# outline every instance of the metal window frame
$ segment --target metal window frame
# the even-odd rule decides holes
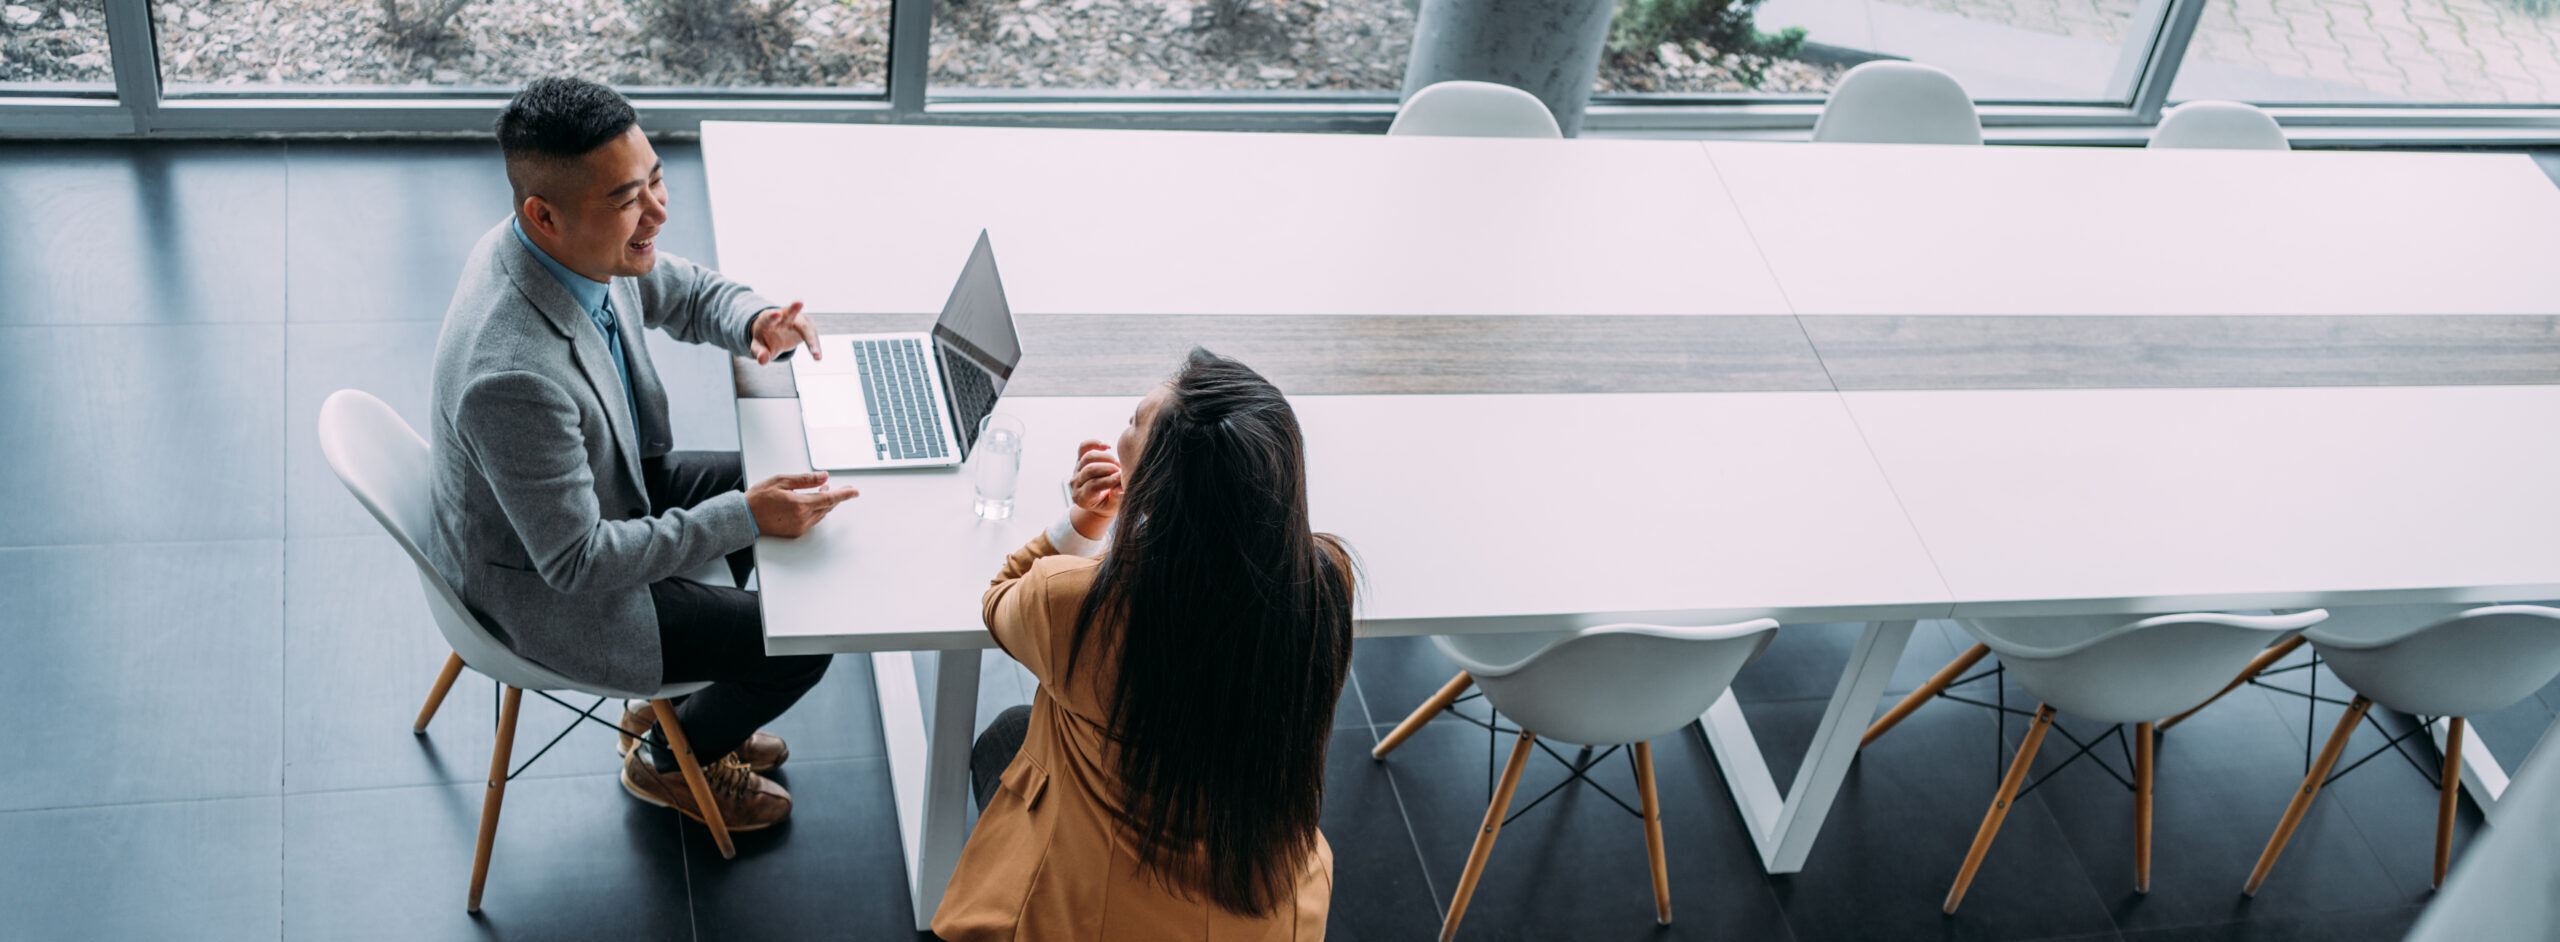
[[[1142,93],[1104,90],[932,88],[929,74],[932,0],[892,0],[886,87],[881,91],[636,89],[630,95],[653,131],[685,136],[709,119],[1220,130],[1375,132],[1390,124],[1397,103],[1393,92]],[[114,78],[112,89],[11,86],[0,98],[0,137],[252,137],[286,135],[471,135],[484,133],[507,98],[505,89],[296,89],[282,96],[272,89],[165,88],[160,71],[148,0],[104,0]],[[2131,92],[2125,100],[2093,103],[1984,102],[1980,105],[1987,140],[2023,144],[2140,144],[2159,120],[2208,0],[2165,0],[2166,12],[2129,42],[2148,46],[2137,70],[2129,65]],[[2560,144],[2560,101],[2547,105],[2264,105],[2300,147],[2516,146]],[[1595,95],[1583,127],[1594,136],[1802,139],[1822,109],[1818,98]]]

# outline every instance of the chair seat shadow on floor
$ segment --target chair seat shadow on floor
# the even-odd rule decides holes
[[[2111,732],[2083,743],[2072,737],[2079,748],[2035,785],[2084,756],[2105,766],[2092,747],[2124,734],[2124,724],[2134,724],[2129,784],[2135,792],[2135,891],[2148,893],[2151,858],[2151,820],[2156,720],[2197,706],[2218,693],[2243,664],[2268,647],[2271,638],[2296,632],[2327,617],[2321,610],[2282,615],[2170,614],[2120,624],[2121,616],[1982,618],[1957,619],[1960,625],[1999,658],[2002,669],[2040,701],[2028,731],[2006,771],[1944,902],[1943,912],[1955,913],[2015,801],[2034,787],[2024,781],[2057,712],[2111,724]]]
[[[1631,624],[1599,626],[1572,632],[1435,636],[1432,642],[1465,671],[1425,707],[1433,714],[1448,708],[1472,681],[1494,711],[1496,730],[1504,713],[1516,724],[1516,739],[1450,903],[1440,937],[1445,942],[1455,936],[1500,831],[1512,816],[1509,807],[1532,748],[1548,748],[1541,738],[1583,746],[1582,754],[1571,760],[1547,750],[1573,769],[1559,789],[1585,778],[1590,769],[1620,747],[1629,747],[1649,854],[1657,921],[1667,925],[1673,919],[1650,742],[1696,721],[1722,694],[1739,670],[1765,650],[1778,626],[1774,620],[1760,619],[1737,624],[1686,628]],[[1419,712],[1400,727],[1393,742],[1383,742],[1373,755],[1381,758],[1431,716]],[[1595,757],[1591,749],[1610,747]]]
[[[569,680],[515,654],[496,639],[424,557],[416,539],[431,526],[432,499],[428,445],[399,415],[375,396],[356,390],[339,390],[326,399],[319,418],[319,443],[334,473],[410,557],[417,568],[432,617],[454,651],[431,689],[412,731],[421,735],[464,665],[495,680],[504,691],[481,815],[466,908],[478,913],[506,786],[523,768],[509,769],[521,698],[527,689],[568,709],[580,710],[552,696],[551,691],[574,691],[599,697],[578,717],[623,732],[593,713],[609,699],[649,700],[692,796],[707,796],[713,793],[674,713],[672,701],[710,685],[703,683],[676,684],[649,691],[625,691]],[[707,825],[723,858],[735,856],[735,848],[716,801],[696,801],[701,813],[677,809]],[[695,579],[728,585],[732,578],[720,560],[713,560]]]
[[[2363,763],[2364,758],[2331,775],[2353,732],[2375,704],[2422,718],[2409,734],[2391,738],[2365,760],[2399,747],[2400,740],[2445,720],[2432,881],[2441,888],[2449,865],[2453,826],[2461,792],[2461,759],[2466,717],[2502,710],[2531,696],[2560,675],[2560,609],[2530,604],[2476,607],[2438,619],[2345,618],[2304,632],[2319,659],[2356,694],[2294,795],[2243,889],[2254,897],[2322,787]]]

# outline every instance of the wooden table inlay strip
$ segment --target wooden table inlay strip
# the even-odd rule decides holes
[[[1170,375],[1195,343],[1249,364],[1291,395],[1783,391],[1823,391],[1832,387],[1794,317],[1781,315],[1671,316],[1033,315],[1017,317],[1025,354],[1005,394],[1043,396],[1140,395]],[[929,330],[933,318],[922,315],[819,315],[821,333]],[[739,397],[766,398],[795,396],[789,367],[740,361],[736,377]]]

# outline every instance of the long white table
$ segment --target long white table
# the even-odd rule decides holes
[[[1835,393],[1728,393],[1591,396],[1318,396],[1293,399],[1306,437],[1312,524],[1347,539],[1362,567],[1358,629],[1362,635],[1551,630],[1630,619],[1698,625],[1768,616],[1794,622],[1870,621],[1786,797],[1781,798],[1754,746],[1748,771],[1729,762],[1765,860],[1782,873],[1801,866],[1916,619],[1944,616],[1951,601]],[[964,837],[967,767],[979,675],[977,650],[990,645],[978,602],[1003,557],[1054,519],[1077,441],[1112,437],[1136,403],[1132,397],[1007,399],[1000,410],[1023,418],[1027,429],[1015,518],[994,524],[971,517],[968,476],[951,470],[836,475],[863,491],[805,538],[757,542],[768,649],[778,653],[871,652],[918,924],[937,906]],[[748,477],[809,470],[796,399],[741,399],[738,411]],[[1518,428],[1571,428],[1596,440],[1630,443],[1630,451],[1575,462],[1514,434]],[[1710,724],[1728,752],[1751,735],[1728,698]],[[966,651],[948,658],[907,652]]]
[[[1432,140],[1365,137],[705,124],[703,141],[725,270],[820,311],[893,313],[937,310],[968,239],[989,228],[1020,314],[2205,314],[2560,313],[2560,193],[2517,155],[2267,154],[1650,142]],[[2560,556],[2540,548],[2503,552],[2550,514],[2560,454],[2517,441],[2560,403],[2535,389],[2193,390],[1294,398],[1307,422],[1316,523],[1349,537],[1365,563],[1363,634],[1541,630],[1619,619],[1869,621],[1790,793],[1780,795],[1730,695],[1701,719],[1769,871],[1800,869],[1914,619],[1957,613],[2104,612],[2560,597]],[[915,653],[984,647],[976,602],[998,559],[1046,522],[1074,439],[1111,437],[1129,400],[1012,398],[1002,407],[1032,420],[1018,519],[996,526],[966,517],[967,482],[951,471],[848,475],[866,494],[803,541],[759,541],[770,649],[872,653],[919,926],[937,902],[962,838],[978,659]],[[795,400],[741,399],[739,428],[751,476],[806,468]],[[1545,446],[1561,430],[1614,451],[1579,462]],[[1505,469],[1531,455],[1566,485],[1541,490]],[[2429,461],[2493,446],[2501,463]],[[2488,809],[2501,781],[2472,782]]]
[[[724,271],[750,284],[786,286],[815,310],[844,313],[938,311],[979,229],[988,229],[1014,310],[1051,314],[1538,314],[1787,313],[1786,301],[1752,248],[1749,235],[1694,142],[1576,142],[1399,138],[1383,148],[1376,136],[705,123],[703,146]]]

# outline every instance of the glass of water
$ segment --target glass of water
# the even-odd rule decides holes
[[[1024,427],[1020,420],[1007,414],[997,413],[988,415],[981,420],[976,443],[969,460],[975,488],[973,511],[978,517],[988,520],[1006,520],[1012,512],[1019,471]]]

